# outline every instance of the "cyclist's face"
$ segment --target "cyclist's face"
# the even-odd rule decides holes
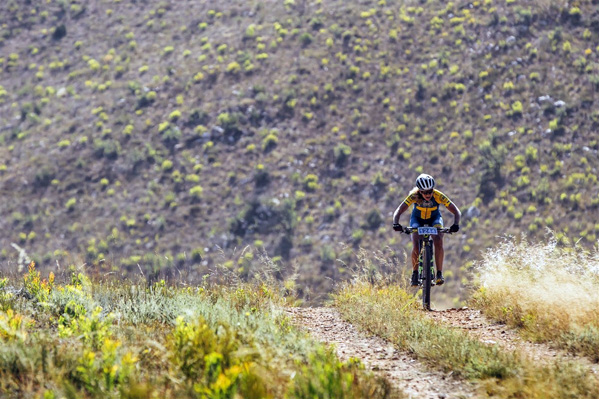
[[[424,190],[420,191],[424,198],[429,198],[433,195],[433,191],[432,189],[430,190],[426,190],[426,191]]]

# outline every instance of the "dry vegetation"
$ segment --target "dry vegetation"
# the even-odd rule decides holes
[[[485,343],[469,335],[467,331],[433,321],[422,312],[419,299],[399,284],[393,283],[380,272],[389,266],[381,258],[361,258],[362,270],[353,281],[344,283],[339,291],[334,296],[335,305],[348,321],[366,331],[384,338],[432,367],[474,382],[477,387],[479,397],[506,398],[567,398],[572,397],[593,398],[599,395],[598,377],[576,362],[556,361],[538,362],[516,351],[505,349],[498,345]],[[547,326],[542,325],[537,327],[544,332]]]
[[[479,267],[481,288],[473,298],[473,304],[481,309],[489,317],[520,328],[524,337],[533,341],[548,342],[576,353],[586,355],[595,362],[599,362],[599,255],[596,251],[590,253],[580,246],[559,248],[554,240],[544,244],[535,244],[525,241],[519,242],[507,241],[496,248],[487,252]]]
[[[495,230],[539,236],[547,224],[559,232],[558,241],[578,236],[583,246],[596,242],[599,202],[597,178],[599,113],[595,102],[599,84],[597,0],[568,1],[496,0],[461,1],[363,0],[206,1],[52,0],[40,2],[9,0],[0,2],[0,253],[4,267],[14,267],[17,256],[9,243],[19,244],[43,268],[85,263],[96,272],[142,273],[151,281],[175,275],[195,282],[224,253],[229,268],[247,274],[253,257],[265,249],[280,266],[301,265],[298,281],[300,295],[315,298],[330,289],[332,281],[347,277],[357,248],[404,250],[410,241],[391,232],[389,216],[422,170],[435,175],[440,186],[466,213],[460,237],[448,239],[447,298],[463,298],[463,284],[480,249],[494,244]]]
[[[144,282],[98,281],[78,272],[43,275],[31,264],[23,278],[0,279],[0,397],[5,398],[177,398],[226,399],[243,398],[390,398],[390,390],[386,382],[367,373],[358,361],[343,363],[338,360],[333,350],[315,342],[294,327],[282,307],[288,304],[287,290],[281,285],[271,285],[273,278],[226,286],[206,282],[200,286],[180,288],[168,286],[163,280],[149,287]]]

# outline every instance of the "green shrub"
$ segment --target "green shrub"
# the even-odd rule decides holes
[[[270,133],[263,139],[262,144],[263,151],[267,152],[272,150],[276,146],[278,142],[278,138],[276,134]]]
[[[240,72],[241,68],[241,65],[238,63],[234,61],[234,62],[229,63],[226,68],[226,72],[230,74],[234,75]]]
[[[192,250],[191,254],[191,258],[195,263],[202,261],[202,258],[204,253],[204,249],[202,248],[196,248]]]
[[[317,176],[313,174],[309,174],[304,178],[303,183],[306,190],[307,191],[312,192],[317,190],[320,187],[318,183],[318,176]]]
[[[383,222],[383,219],[380,213],[377,209],[372,209],[366,214],[365,219],[365,226],[367,229],[374,230],[378,228]]]
[[[377,383],[374,377],[365,376],[363,372],[364,368],[357,358],[344,363],[337,360],[332,349],[319,348],[310,354],[307,363],[298,365],[300,370],[293,380],[285,397],[291,399],[336,398],[340,399],[359,398],[369,398],[374,399],[387,397],[388,393],[387,388]]]
[[[233,133],[239,130],[238,124],[239,122],[239,115],[236,113],[223,112],[225,113],[221,113],[217,116],[217,120],[220,126],[224,129],[226,133]]]
[[[360,243],[363,238],[365,234],[365,231],[361,229],[357,229],[352,232],[352,239],[355,244],[356,244]]]
[[[306,33],[301,34],[299,38],[301,45],[305,47],[306,46],[308,46],[311,42],[312,44],[313,39],[312,35],[310,33],[304,32]]]
[[[352,150],[349,146],[342,143],[341,143],[336,146],[334,150],[335,160],[335,164],[339,167],[344,166],[352,152]]]
[[[183,317],[178,317],[175,328],[168,339],[168,344],[172,363],[185,379],[192,381],[202,380],[209,383],[214,382],[221,372],[235,365],[240,360],[235,358],[235,353],[239,346],[234,333],[228,325],[219,326],[221,330],[219,334],[201,318],[193,322],[185,322]]]
[[[74,210],[75,206],[77,202],[77,199],[75,198],[71,198],[66,202],[65,207],[68,208],[66,209],[70,211]]]
[[[335,251],[332,246],[326,244],[320,247],[320,258],[323,263],[329,263],[333,262],[336,258],[336,254]]]
[[[121,146],[119,142],[114,140],[108,139],[101,139],[97,138],[99,139],[94,139],[94,151],[97,157],[104,157],[108,159],[116,159],[120,154],[121,150]]]
[[[175,110],[169,114],[169,120],[174,121],[178,120],[181,116],[182,115],[180,111],[179,110]]]
[[[35,267],[35,262],[31,262],[28,267],[28,273],[24,275],[23,280],[25,290],[38,301],[43,303],[47,301],[54,286],[54,273],[50,272],[48,279],[42,279],[41,274]]]
[[[173,166],[173,162],[170,160],[166,159],[162,162],[161,167],[161,169],[166,172],[172,170]]]
[[[182,133],[178,126],[170,126],[170,127],[166,129],[161,132],[161,137],[164,143],[168,146],[173,146],[180,141],[181,137],[182,137]]]
[[[189,193],[192,198],[197,199],[201,198],[203,193],[203,189],[201,186],[197,185],[196,185],[189,190]]]
[[[511,106],[511,115],[515,117],[518,117],[522,115],[523,111],[523,106],[521,102],[519,101],[515,101]]]

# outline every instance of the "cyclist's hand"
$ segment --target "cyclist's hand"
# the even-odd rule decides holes
[[[393,229],[394,231],[398,231],[403,232],[403,228],[401,224],[397,223],[394,223],[393,225]]]
[[[459,226],[458,224],[454,224],[450,227],[449,231],[450,233],[454,233],[459,231]]]

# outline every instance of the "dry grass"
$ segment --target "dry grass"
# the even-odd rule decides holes
[[[599,362],[599,255],[597,251],[590,252],[576,245],[563,247],[558,245],[552,238],[549,242],[536,244],[523,240],[519,242],[512,240],[506,241],[494,249],[488,251],[478,268],[480,273],[480,288],[473,298],[474,304],[482,309],[486,315],[521,328],[526,337],[535,341],[552,341],[575,352],[581,352]]]
[[[527,231],[540,237],[539,225],[548,224],[579,236],[592,246],[599,232],[597,183],[599,113],[596,108],[599,85],[599,33],[593,24],[596,5],[589,0],[569,4],[565,0],[446,2],[357,0],[291,1],[232,0],[224,1],[27,1],[0,0],[0,152],[0,260],[6,268],[17,256],[9,244],[18,243],[42,269],[59,264],[84,263],[102,273],[137,274],[141,268],[150,281],[182,275],[195,283],[219,260],[219,247],[225,250],[236,268],[234,250],[256,242],[281,264],[301,263],[297,286],[322,298],[336,281],[351,277],[334,259],[356,262],[340,242],[375,250],[387,246],[409,250],[412,242],[391,232],[390,214],[422,171],[435,175],[440,187],[465,211],[459,238],[448,240],[446,270],[454,273],[444,286],[450,300],[464,293],[462,279],[470,277],[466,265],[495,240],[488,227],[499,222],[508,233]]]
[[[150,287],[117,280],[94,281],[82,274],[74,275],[69,283],[58,283],[53,276],[42,275],[32,264],[24,280],[0,279],[0,397],[5,398],[199,398],[210,399],[257,398],[390,398],[389,384],[381,377],[375,377],[357,361],[340,362],[333,350],[312,340],[306,333],[295,328],[283,309],[285,288],[258,281],[230,286],[209,283],[203,286],[176,287],[159,282]]]
[[[335,297],[335,304],[347,320],[356,325],[393,343],[398,347],[409,352],[432,367],[446,371],[450,371],[455,375],[478,382],[480,397],[492,397],[497,399],[518,398],[595,398],[599,393],[599,386],[596,377],[575,363],[559,362],[542,366],[515,352],[502,350],[499,346],[489,346],[469,336],[466,332],[436,323],[421,313],[418,299],[395,285],[372,284],[365,279],[351,284],[345,284]]]

